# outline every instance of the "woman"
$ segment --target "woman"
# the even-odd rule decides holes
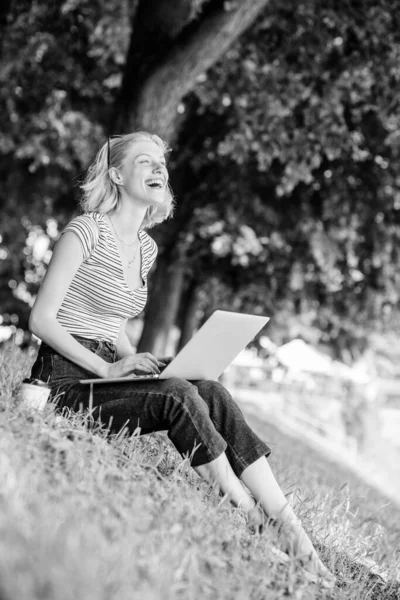
[[[84,193],[82,203],[84,214],[74,219],[67,225],[55,247],[53,255],[30,316],[30,330],[43,341],[32,369],[32,376],[48,382],[60,408],[66,407],[75,410],[89,405],[89,387],[79,383],[80,379],[92,377],[117,377],[132,374],[157,374],[166,363],[149,353],[134,353],[125,331],[126,321],[140,314],[146,303],[148,273],[156,257],[157,246],[145,229],[165,219],[171,214],[173,203],[165,157],[167,146],[158,136],[141,132],[112,138],[101,148],[82,186]],[[172,379],[108,383],[93,388],[93,416],[116,432],[126,425],[132,431],[139,426],[142,434],[164,429],[181,455],[190,455],[193,468],[206,480],[218,484],[221,493],[228,495],[232,503],[246,512],[253,527],[261,529],[265,516],[282,524],[292,550],[310,572],[329,579],[333,577],[322,563],[273,476],[267,460],[271,450],[247,425],[241,412],[225,388],[215,381],[189,381]]]

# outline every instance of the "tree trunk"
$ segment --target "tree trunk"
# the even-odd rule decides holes
[[[117,116],[116,129],[131,131],[137,129],[143,129],[155,132],[171,141],[176,135],[177,108],[182,98],[195,87],[198,76],[206,71],[222,57],[230,46],[255,20],[270,0],[243,0],[239,2],[226,2],[210,4],[211,9],[184,29],[163,57],[149,65],[149,72],[143,73],[143,65],[138,65],[138,76],[128,71],[125,79],[122,94],[115,107],[114,112]],[[137,51],[132,45],[131,51],[132,59],[127,62],[127,70],[134,68]],[[134,28],[133,35],[140,36],[140,31]]]
[[[195,87],[198,75],[205,71],[221,58],[232,43],[249,27],[268,4],[270,0],[246,0],[227,2],[214,0],[202,3],[186,0],[190,7],[189,12],[185,8],[185,0],[179,0],[174,4],[180,16],[179,25],[171,35],[162,27],[163,19],[171,19],[171,13],[163,17],[161,7],[168,7],[168,0],[153,1],[141,0],[133,18],[131,39],[121,92],[115,103],[110,129],[114,132],[123,132],[138,129],[146,129],[157,133],[170,141],[178,135],[177,107],[182,98]],[[150,351],[159,355],[164,354],[172,327],[175,323],[184,282],[184,263],[173,258],[175,252],[168,250],[158,260],[157,270],[152,277],[154,288],[150,295],[143,331],[137,351]],[[157,18],[148,26],[149,14],[155,14],[152,9],[158,5]],[[198,19],[193,18],[196,5],[204,8]],[[190,219],[191,210],[187,209],[178,221]],[[177,240],[170,239],[169,247]],[[154,33],[149,35],[151,27]]]
[[[11,0],[3,0],[0,4],[0,58],[2,55],[3,45],[6,33],[6,29],[8,24],[11,10]]]
[[[138,345],[137,352],[150,352],[159,357],[164,356],[168,348],[171,331],[176,319],[183,288],[185,265],[183,261],[179,260],[174,263],[169,263],[167,257],[163,256],[159,260],[156,271],[153,276],[153,288],[149,299],[143,331]]]
[[[175,121],[177,117],[177,108],[181,99],[196,86],[197,77],[208,69],[221,58],[229,47],[254,21],[267,4],[269,0],[243,0],[230,10],[220,9],[202,21],[195,35],[189,36],[186,43],[178,44],[141,87],[136,106],[136,110],[132,111],[129,125],[131,129],[138,127],[155,131],[170,140],[173,136]]]
[[[9,17],[11,10],[11,4],[12,4],[11,0],[2,0],[1,4],[0,5],[0,29],[3,30],[7,25],[9,21]]]
[[[183,299],[184,305],[180,338],[178,343],[177,350],[178,352],[191,339],[197,327],[199,321],[199,317],[198,313],[201,300],[200,293],[200,289],[195,279],[191,284],[188,292]]]

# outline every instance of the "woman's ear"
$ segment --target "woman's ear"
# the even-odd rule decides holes
[[[116,184],[121,184],[123,183],[122,178],[118,171],[115,167],[111,167],[109,173],[111,180]]]

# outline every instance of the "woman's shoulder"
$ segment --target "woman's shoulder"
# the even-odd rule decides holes
[[[143,249],[143,254],[148,271],[154,262],[157,256],[158,251],[158,247],[154,239],[144,230],[139,230],[139,235],[141,240],[141,244]]]
[[[153,238],[143,229],[140,229],[139,232],[140,237],[143,245],[144,245],[144,247],[152,250],[157,252],[158,248],[157,244]]]
[[[108,226],[106,220],[106,214],[101,212],[93,211],[85,212],[78,216],[73,219],[68,225],[73,224],[80,224],[85,227],[94,231],[96,235],[102,238],[108,231]]]
[[[70,221],[63,230],[60,235],[70,232],[76,235],[80,240],[83,250],[83,255],[85,260],[89,258],[98,244],[100,233],[99,223],[95,213],[84,213],[75,217]]]
[[[88,211],[90,212],[85,212],[80,215],[80,217],[84,218],[91,222],[91,223],[95,223],[98,227],[100,225],[99,224],[103,222],[104,218],[104,214],[96,211]]]
[[[98,227],[100,213],[92,211],[93,212],[85,212],[81,214],[76,216],[70,220],[66,227],[72,226],[76,224],[88,227]]]

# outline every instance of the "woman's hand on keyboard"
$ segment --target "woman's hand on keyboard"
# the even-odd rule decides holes
[[[109,378],[112,377],[121,377],[135,374],[138,375],[151,375],[160,373],[159,362],[151,353],[145,352],[147,353],[142,353],[129,355],[113,363],[109,363],[105,377]]]
[[[167,365],[172,361],[174,357],[170,356],[166,357],[158,358],[158,365],[162,372],[163,369],[164,370]]]

